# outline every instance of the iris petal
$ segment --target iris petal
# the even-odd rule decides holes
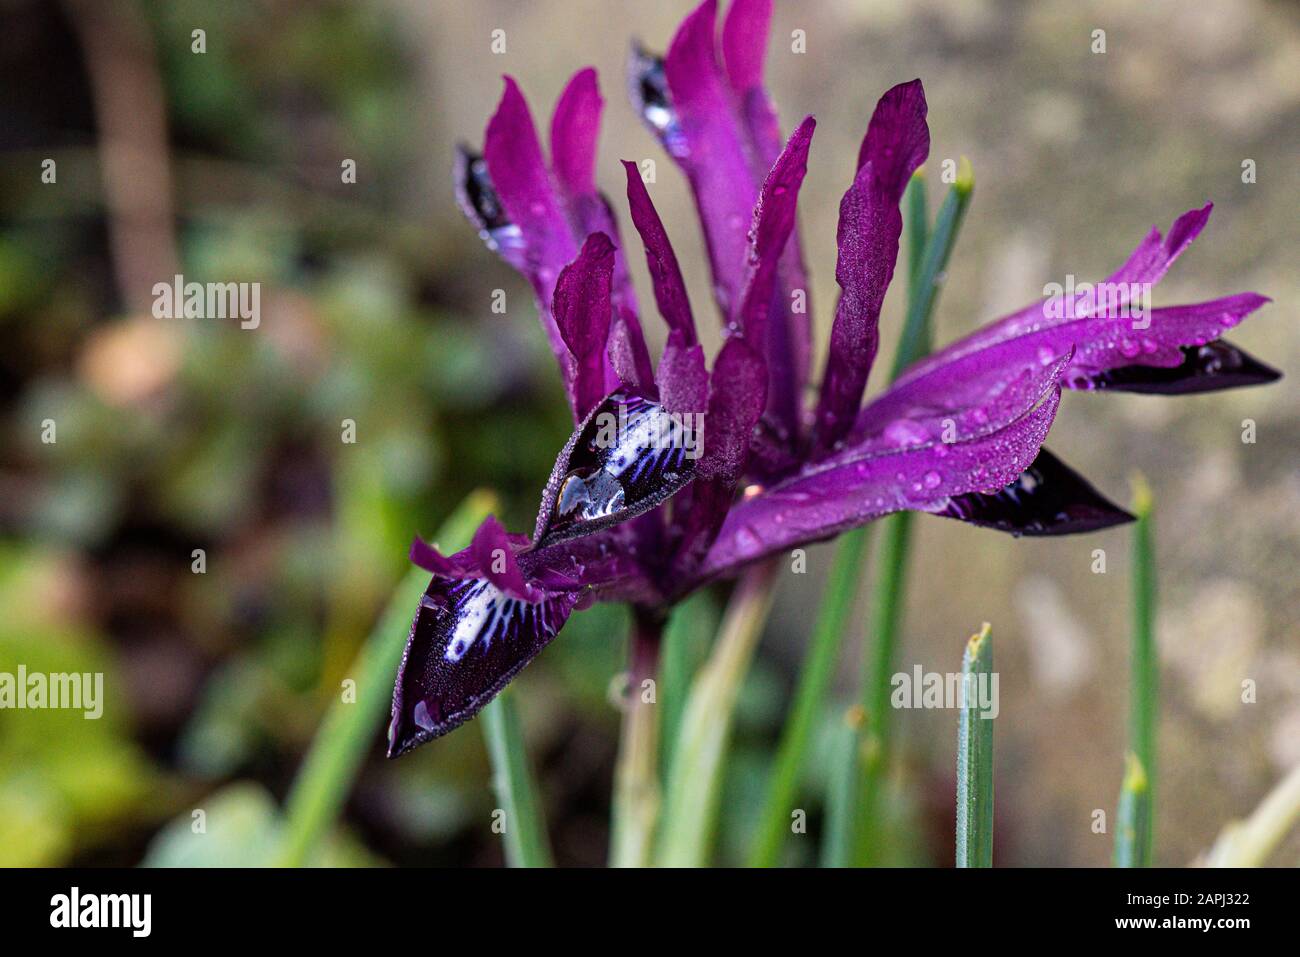
[[[773,297],[766,347],[769,380],[767,413],[769,422],[791,439],[800,429],[800,409],[809,373],[812,349],[812,318],[811,291],[797,227],[792,233],[780,258],[778,291]],[[763,83],[763,70],[772,14],[772,0],[732,0],[724,20],[721,42],[722,56],[743,133],[746,139],[755,183],[764,180],[784,146],[776,107]]]
[[[659,404],[622,392],[610,395],[597,406],[571,438],[558,459],[544,493],[534,537],[539,549],[624,522],[657,506],[694,478],[702,434],[696,416],[670,413]]]
[[[559,593],[531,602],[510,596],[485,577],[453,578],[434,577],[416,613],[398,673],[388,735],[388,757],[393,757],[454,729],[474,715],[557,635],[578,600],[576,593]]]
[[[687,348],[697,343],[695,326],[688,295],[678,261],[662,222],[647,191],[636,164],[624,161],[629,206],[633,222],[642,240],[657,306],[668,327],[678,335],[679,342]]]
[[[927,105],[919,79],[891,88],[878,102],[862,145],[856,179],[842,199],[837,234],[838,254],[835,277],[842,290],[832,327],[830,346],[814,426],[817,449],[831,449],[853,425],[877,350],[879,317],[895,268],[903,223],[899,205],[907,180],[928,154]]]
[[[1090,532],[1133,521],[1133,516],[1101,495],[1088,481],[1043,447],[1029,468],[1005,487],[994,492],[973,492],[951,497],[949,504],[935,514],[1010,533],[1014,535],[1051,536]]]
[[[1212,209],[1212,203],[1202,208],[1189,211],[1178,218],[1171,227],[1167,237],[1163,237],[1158,229],[1153,229],[1142,241],[1119,269],[1099,285],[1110,291],[1105,300],[1105,309],[1099,311],[1090,300],[1097,287],[1088,292],[1079,292],[1072,300],[1062,297],[1057,316],[1050,315],[1045,302],[1040,301],[986,325],[908,368],[904,378],[924,374],[966,355],[1012,339],[1020,339],[1069,322],[1112,317],[1112,324],[1099,326],[1109,341],[1120,344],[1119,322],[1129,322],[1122,317],[1134,311],[1130,300],[1134,287],[1158,282],[1204,227]],[[1134,335],[1129,334],[1130,341],[1138,341]],[[1151,310],[1153,319],[1160,310]],[[1130,327],[1129,333],[1141,331]]]
[[[582,421],[607,392],[609,359],[607,349],[612,312],[611,300],[614,247],[608,235],[598,232],[588,236],[578,256],[562,270],[556,284],[552,308],[556,323],[572,361],[570,368],[570,392],[575,419]]]
[[[995,491],[1015,479],[1034,461],[1059,406],[1060,390],[1055,388],[1027,415],[996,432],[964,442],[854,455],[852,450],[803,471],[734,505],[698,573],[701,580],[732,573],[742,566],[779,551],[828,538],[892,512],[903,510],[941,511],[953,496],[975,491]]]
[[[1091,388],[1149,394],[1181,395],[1263,384],[1279,380],[1281,373],[1256,359],[1241,349],[1219,338],[1200,346],[1181,346],[1183,359],[1178,365],[1170,367],[1135,365],[1120,366],[1097,373],[1090,378]]]

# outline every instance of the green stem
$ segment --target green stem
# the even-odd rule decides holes
[[[709,659],[695,678],[682,720],[679,741],[674,749],[672,766],[669,770],[663,822],[656,861],[662,866],[693,867],[706,865],[710,856],[735,703],[772,604],[777,560],[771,559],[749,568],[735,588]]]
[[[836,728],[832,746],[820,864],[825,868],[851,867],[855,861],[858,799],[858,774],[861,762],[862,725],[864,718],[862,708],[856,704],[846,711],[842,725]]]
[[[1151,492],[1144,479],[1139,475],[1134,477],[1133,510],[1137,520],[1133,531],[1132,606],[1133,612],[1130,681],[1129,746],[1139,774],[1134,775],[1131,762],[1121,794],[1120,811],[1121,821],[1117,833],[1116,864],[1122,866],[1151,866],[1154,850],[1154,801],[1157,763],[1156,726],[1158,698],[1158,662],[1154,640],[1155,591],[1155,565]],[[1121,852],[1120,843],[1135,834],[1141,845],[1130,851]],[[1144,825],[1139,829],[1124,824],[1125,809],[1139,819],[1128,823]],[[1141,789],[1129,794],[1129,778]]]
[[[903,608],[912,515],[903,511],[884,518],[878,560],[878,577],[867,631],[874,639],[869,649],[863,680],[862,706],[865,716],[859,749],[862,766],[857,791],[859,834],[858,846],[863,861],[872,861],[879,844],[882,805],[881,794],[886,773],[892,709],[890,703],[891,678],[894,668]]]
[[[986,694],[992,694],[993,653],[990,627],[986,622],[980,632],[969,639],[963,658],[962,667],[964,698],[959,718],[957,770],[956,867],[992,867],[993,806],[994,794],[993,769],[993,718],[984,712],[995,705]]]
[[[1115,866],[1128,868],[1149,866],[1150,833],[1152,821],[1149,781],[1139,757],[1132,752],[1128,752],[1125,757],[1126,769],[1121,788],[1117,812],[1116,839],[1113,862]]]
[[[664,631],[661,653],[657,694],[659,713],[660,764],[661,778],[672,764],[673,750],[679,738],[679,731],[692,679],[707,653],[709,641],[718,631],[720,612],[708,589],[701,589],[673,608]]]
[[[824,592],[805,661],[802,667],[790,715],[783,730],[767,799],[750,862],[751,866],[770,867],[778,864],[786,836],[791,833],[791,819],[812,737],[838,658],[841,640],[856,598],[860,572],[867,541],[866,527],[850,531],[841,538]]]
[[[905,218],[905,231],[908,238],[908,292],[909,298],[914,296],[929,234],[929,222],[927,188],[922,169],[918,169],[909,182],[904,198]]]
[[[546,835],[546,828],[528,758],[522,729],[514,699],[513,689],[508,687],[486,706],[481,713],[483,730],[493,770],[493,787],[504,815],[503,839],[507,864],[512,867],[552,867],[552,857]]]
[[[658,718],[657,689],[654,684],[658,669],[663,620],[656,612],[634,606],[632,631],[629,640],[628,686],[615,775],[612,814],[610,865],[617,867],[644,867],[650,865],[654,831],[659,809],[660,793],[657,762],[658,742]]]
[[[946,196],[937,216],[933,230],[926,235],[924,252],[915,263],[913,275],[916,284],[909,290],[908,308],[891,375],[891,381],[895,380],[907,366],[921,358],[930,351],[932,335],[932,315],[945,278],[948,262],[972,195],[974,183],[969,163],[963,156],[955,183]],[[909,221],[917,212],[909,207]]]
[[[350,673],[356,676],[354,694],[333,701],[291,788],[285,807],[286,827],[280,862],[283,866],[300,866],[306,862],[338,817],[368,747],[391,702],[392,685],[410,629],[411,619],[428,584],[430,573],[415,567],[405,573],[377,624],[360,649]],[[435,540],[450,548],[467,544],[477,526],[497,506],[494,494],[481,490],[470,494],[444,524]]]

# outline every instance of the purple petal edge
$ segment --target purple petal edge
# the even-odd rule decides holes
[[[902,228],[899,204],[908,180],[929,153],[926,99],[921,81],[914,80],[888,90],[876,106],[860,151],[858,173],[841,203],[837,236],[838,254],[835,278],[842,289],[831,331],[831,341],[814,422],[814,446],[817,451],[829,450],[852,428],[878,347],[878,325],[884,298],[894,274]]]
[[[891,512],[903,510],[941,511],[953,495],[1000,489],[1021,474],[1035,459],[1059,406],[1060,389],[1053,389],[1046,399],[1024,417],[1001,430],[968,442],[921,447],[857,458],[849,456],[814,466],[734,505],[698,573],[700,581],[733,573],[744,565],[781,550],[825,539]]]
[[[573,362],[572,397],[575,420],[582,421],[606,394],[608,354],[606,350],[612,313],[611,291],[614,260],[614,244],[604,233],[592,233],[586,240],[578,256],[562,270],[556,284],[553,305],[553,313]]]

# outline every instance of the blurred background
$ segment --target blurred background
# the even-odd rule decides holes
[[[0,865],[231,862],[268,827],[321,717],[403,568],[411,534],[430,535],[472,487],[498,489],[511,528],[528,530],[549,465],[570,429],[561,389],[524,283],[481,244],[455,207],[449,175],[454,142],[478,144],[507,72],[519,78],[541,126],[571,72],[595,64],[607,102],[597,177],[623,214],[621,158],[658,160],[657,203],[685,268],[702,328],[712,334],[702,244],[684,181],[626,107],[622,75],[629,37],[661,51],[691,3],[254,0],[0,0],[0,618],[0,670],[105,672],[103,719],[62,711],[0,711]],[[767,74],[786,129],[809,111],[820,121],[800,208],[821,350],[834,301],[835,216],[872,105],[888,86],[921,75],[930,101],[932,183],[944,158],[971,157],[978,186],[937,315],[940,343],[1040,296],[1045,282],[1107,275],[1148,229],[1212,198],[1211,226],[1156,291],[1157,306],[1255,290],[1275,299],[1230,338],[1290,376],[1275,386],[1183,399],[1067,394],[1049,445],[1114,499],[1127,502],[1129,472],[1142,469],[1156,492],[1163,690],[1157,860],[1187,864],[1300,759],[1300,509],[1296,201],[1300,186],[1300,4],[1261,0],[1184,3],[827,0],[777,6]],[[1112,840],[1090,830],[1092,809],[1113,811],[1122,769],[1127,671],[1128,531],[1035,543],[928,517],[919,522],[900,670],[958,671],[964,639],[988,619],[998,642],[997,861],[1002,864],[1104,865]],[[618,721],[608,690],[622,663],[625,617],[616,607],[580,613],[516,685],[560,864],[601,864]],[[473,724],[395,763],[383,760],[381,726],[324,863],[490,865],[502,860],[481,733]],[[775,612],[742,699],[721,819],[719,861],[738,862],[763,796],[771,747],[785,713],[829,555],[812,551],[809,575],[782,575]],[[955,713],[904,711],[893,796],[898,864],[951,862]],[[189,280],[261,282],[261,324],[153,318],[151,286],[180,272]],[[792,861],[813,861],[825,765],[817,754],[809,774],[810,839],[793,842]],[[858,675],[860,617],[837,685],[847,701]],[[189,824],[197,807],[227,839],[195,848]],[[899,294],[886,303],[881,355],[891,354],[902,313]],[[630,257],[642,304],[652,303],[638,244]],[[642,316],[656,353],[663,329],[651,310]],[[490,311],[496,288],[508,291],[508,315]],[[790,52],[793,29],[807,31],[807,53]],[[492,30],[506,31],[507,53],[490,53]],[[1093,574],[1094,548],[1107,551],[1107,573]],[[1257,682],[1257,702],[1241,703],[1244,679]],[[341,442],[342,420],[355,420],[356,443]],[[1257,442],[1242,443],[1243,419],[1256,421]],[[356,160],[356,183],[340,181],[345,159]],[[206,573],[193,573],[193,549],[205,550]],[[1257,182],[1242,183],[1244,160],[1255,160]]]

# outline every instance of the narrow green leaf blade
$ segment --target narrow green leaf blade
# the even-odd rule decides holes
[[[674,607],[665,629],[661,654],[658,688],[658,706],[660,713],[660,768],[665,772],[671,766],[691,683],[707,652],[709,640],[718,630],[720,611],[715,600],[707,589],[701,589]]]
[[[824,868],[850,867],[855,863],[859,796],[859,774],[861,766],[860,747],[862,743],[861,727],[863,716],[862,707],[854,705],[846,712],[843,725],[836,728],[825,808],[825,819],[820,864]]]
[[[1126,770],[1121,789],[1117,814],[1114,865],[1118,867],[1146,867],[1150,865],[1151,794],[1148,779],[1140,759],[1131,751],[1126,756]]]
[[[659,866],[698,867],[708,864],[715,835],[722,777],[730,747],[730,734],[737,697],[771,607],[776,565],[770,560],[747,570],[732,596],[708,661],[700,670],[693,683],[682,719],[668,776],[656,858]]]
[[[987,695],[992,693],[993,653],[990,625],[985,623],[979,633],[972,636],[966,647],[962,662],[963,698],[959,717],[957,770],[956,867],[992,867],[993,805],[993,718],[984,712],[993,704]]]
[[[767,799],[758,829],[750,863],[752,867],[771,867],[780,863],[780,854],[790,830],[791,819],[817,719],[822,713],[824,701],[838,658],[842,639],[856,599],[868,537],[866,527],[851,531],[842,537],[837,549],[800,676],[793,704],[780,740]]]
[[[493,772],[493,785],[503,816],[503,837],[507,864],[512,867],[552,867],[552,857],[546,835],[546,828],[527,754],[525,742],[512,688],[507,687],[482,710],[481,717]]]
[[[285,840],[280,864],[299,867],[337,819],[376,727],[380,725],[391,703],[393,681],[409,633],[412,616],[429,581],[429,572],[413,567],[402,577],[376,626],[362,646],[350,673],[356,676],[355,702],[336,699],[330,708],[297,775],[286,802]],[[434,541],[451,551],[467,545],[479,523],[498,506],[495,495],[483,489],[471,493],[444,523]]]
[[[1130,672],[1129,757],[1120,802],[1115,854],[1116,866],[1149,867],[1154,860],[1154,799],[1157,759],[1156,733],[1158,702],[1158,662],[1154,637],[1156,586],[1152,495],[1142,475],[1134,475],[1132,512],[1136,516],[1132,542],[1132,633]]]

